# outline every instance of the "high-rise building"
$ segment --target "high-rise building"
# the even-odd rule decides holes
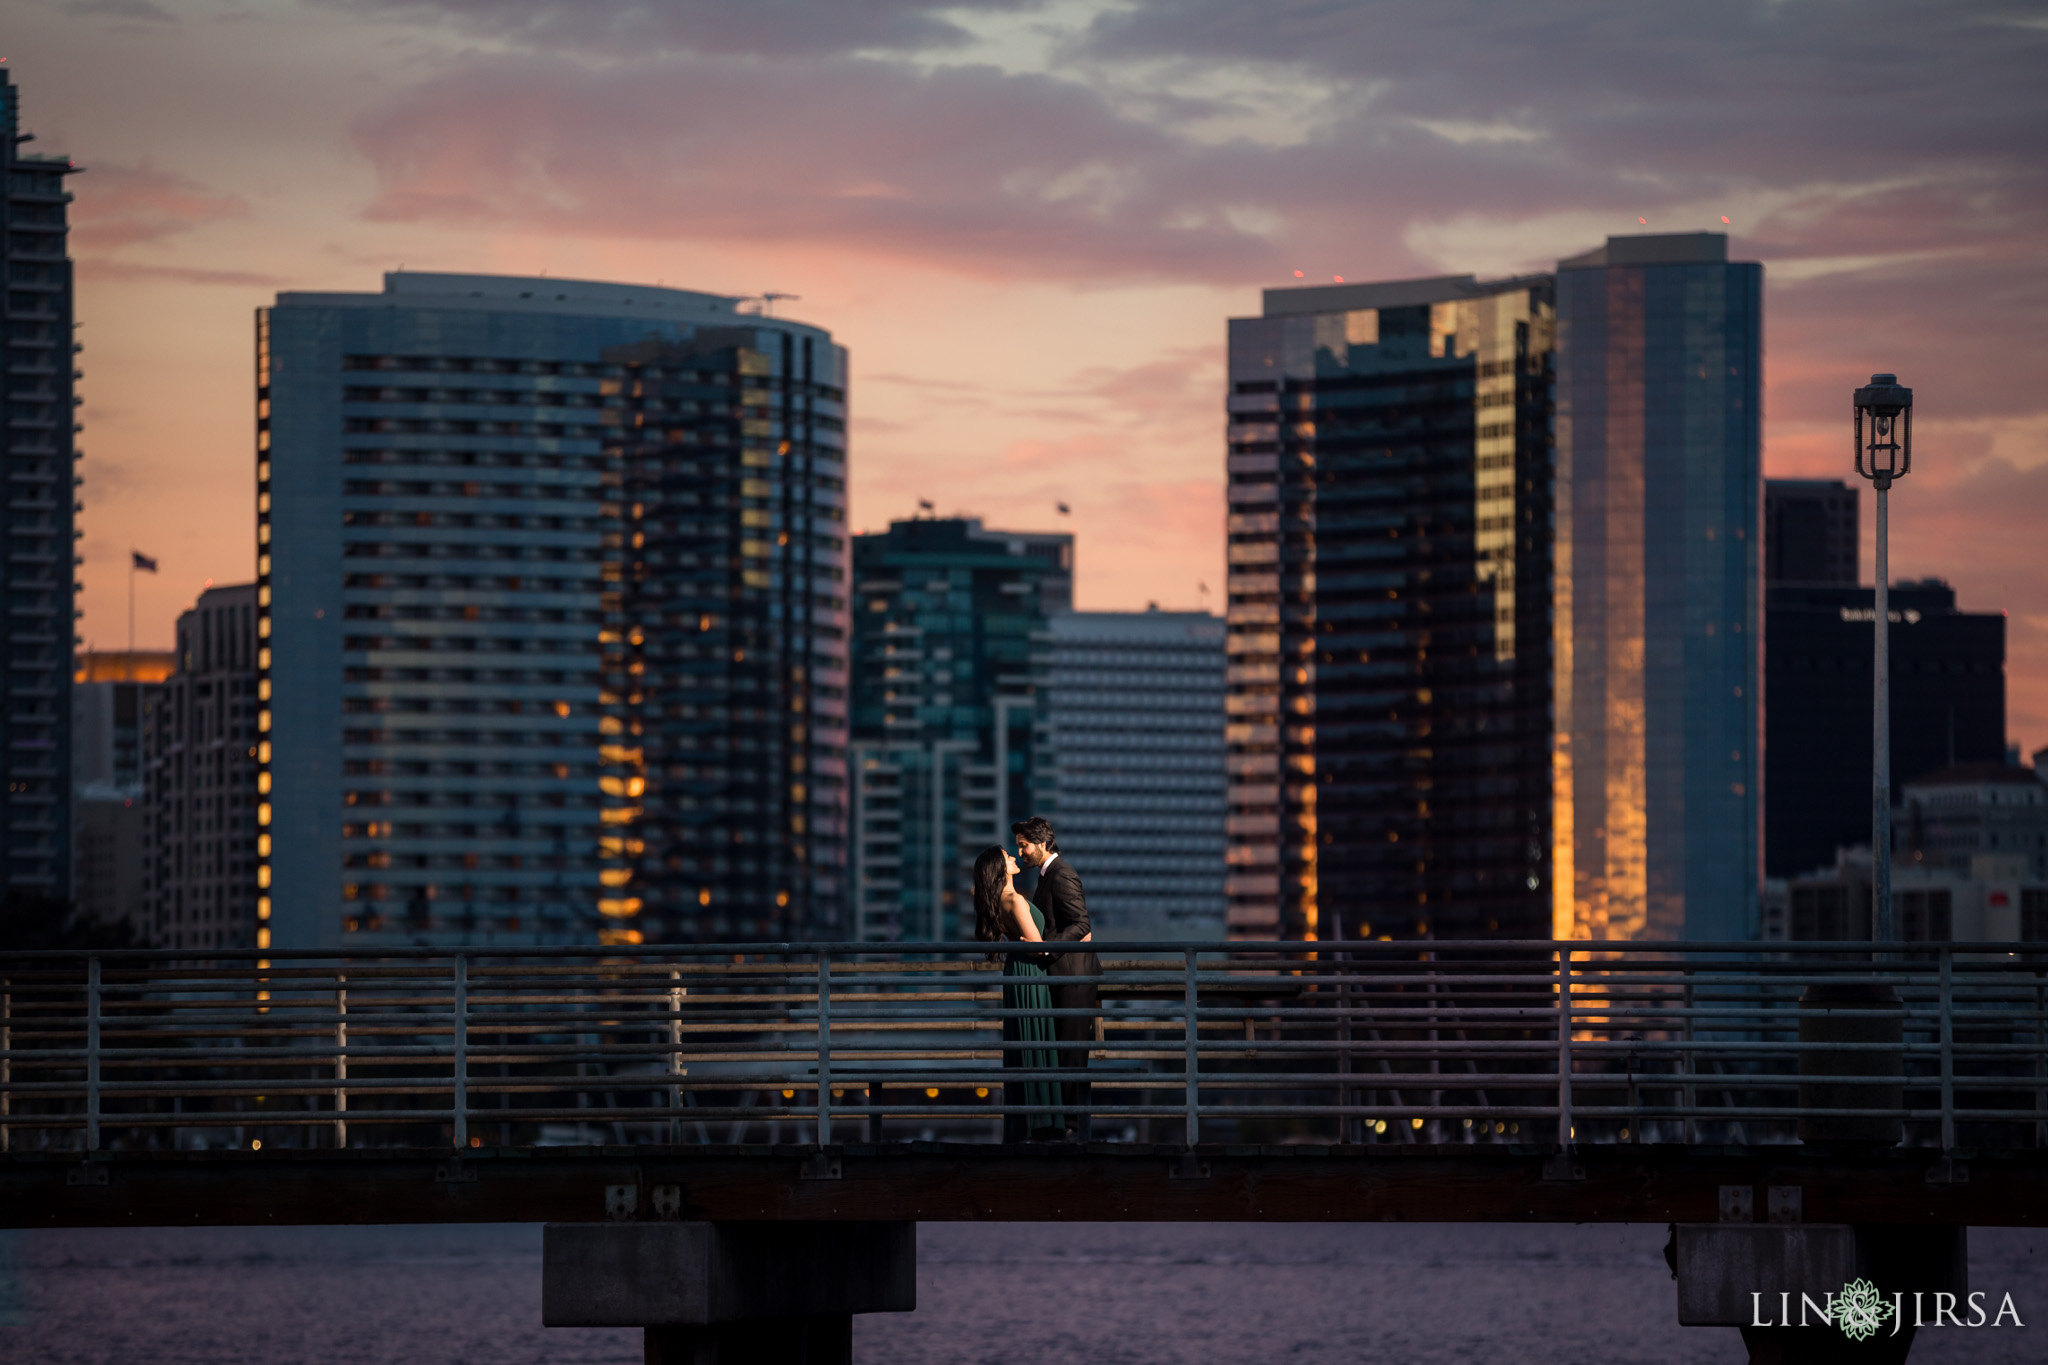
[[[80,919],[103,926],[125,924],[139,940],[152,937],[145,886],[146,814],[143,743],[147,710],[173,668],[173,653],[152,651],[112,652],[87,651],[79,656],[72,687],[72,750],[73,902]]]
[[[1551,927],[1552,789],[1552,286],[1549,276],[1484,283],[1463,276],[1389,283],[1266,290],[1262,317],[1232,319],[1229,332],[1228,613],[1229,930],[1238,937],[1544,937]]]
[[[1724,235],[1624,237],[1560,265],[1558,275],[1483,284],[1470,277],[1268,291],[1264,317],[1232,321],[1230,464],[1231,917],[1233,933],[1741,938],[1753,929],[1761,888],[1761,602],[1759,424],[1761,267],[1727,261]]]
[[[1225,933],[1226,827],[1227,792],[1224,759],[1225,626],[1207,612],[1067,612],[1050,617],[1051,666],[1044,690],[1050,745],[1057,772],[1056,825],[1062,851],[1082,873],[1095,934],[1100,939],[1218,939]]]
[[[800,936],[799,910],[830,924],[843,875],[844,750],[832,694],[844,657],[844,352],[816,327],[740,311],[740,299],[669,289],[560,280],[398,273],[380,294],[284,294],[257,318],[259,781],[257,884],[280,948],[390,940],[460,943]]]
[[[1805,583],[1772,583],[1768,588],[1766,644],[1765,851],[1768,876],[1790,878],[1834,866],[1837,849],[1871,842],[1873,588]],[[2005,764],[2005,618],[2001,613],[1959,611],[1953,589],[1939,580],[1892,584],[1890,591],[1891,744],[1893,781],[1900,786],[1959,764]]]
[[[177,621],[174,672],[145,696],[142,716],[143,794],[143,892],[147,905],[148,937],[158,946],[174,948],[264,948],[272,946],[272,930],[257,892],[259,787],[258,754],[258,607],[254,584],[208,589]]]
[[[623,781],[626,800],[608,808],[634,817],[604,834],[601,912],[631,914],[649,937],[742,940],[846,936],[848,547],[845,517],[845,353],[813,328],[705,328],[690,340],[649,342],[610,351],[622,403],[615,460],[622,478],[621,596],[606,637],[623,733],[604,737],[605,785]]]
[[[1762,888],[1762,604],[1760,524],[1761,265],[1728,262],[1726,235],[1700,233],[1610,238],[1605,246],[1560,263],[1557,279],[1556,496],[1559,762],[1557,931],[1590,938],[1739,940],[1752,934]]]
[[[26,153],[17,89],[6,70],[0,72],[0,288],[5,290],[4,434],[0,434],[0,460],[5,464],[7,513],[0,537],[0,575],[7,607],[4,697],[0,697],[0,764],[6,783],[4,840],[0,840],[0,880],[6,889],[65,899],[71,895],[71,687],[75,589],[75,362],[73,277],[68,252],[65,177],[77,169],[65,156]]]
[[[169,677],[175,666],[175,653],[160,651],[106,652],[88,650],[78,656],[72,687],[73,778],[77,787],[98,784],[124,788],[142,783],[141,725],[143,700]]]
[[[1890,870],[1894,934],[1903,941],[2012,942],[2048,942],[2048,879],[2027,856],[1980,853],[1957,859],[1919,860],[1901,851]],[[1785,887],[1782,933],[1766,936],[1805,941],[1871,940],[1872,936],[1873,876],[1869,845],[1839,849],[1833,864],[1775,884]],[[2038,798],[2017,784],[2002,793],[2008,800]]]
[[[852,732],[854,929],[860,938],[905,941],[972,937],[970,871],[980,849],[1009,840],[1009,823],[1035,813],[1053,813],[1042,691],[1048,660],[1047,619],[1071,608],[1074,545],[1071,534],[989,531],[974,519],[919,519],[892,523],[888,531],[853,538]]]
[[[1967,872],[1977,858],[2015,859],[2033,882],[2048,882],[2048,788],[2032,769],[1999,762],[1963,762],[1902,783],[1893,821],[1894,859],[1917,866]]]
[[[1859,525],[1859,491],[1839,480],[1773,479],[1765,480],[1764,525],[1765,578],[1767,584],[1790,583],[1855,585],[1858,577]]]

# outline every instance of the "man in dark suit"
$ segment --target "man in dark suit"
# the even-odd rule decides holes
[[[1093,937],[1080,876],[1058,852],[1056,837],[1048,821],[1035,816],[1011,826],[1020,864],[1038,869],[1039,878],[1030,898],[1046,920],[1045,939],[1049,942],[1084,943]],[[1054,980],[1050,993],[1055,1010],[1089,1010],[1089,1014],[1060,1015],[1055,1021],[1055,1035],[1062,1044],[1062,1068],[1085,1069],[1093,1045],[1100,1006],[1098,980],[1101,974],[1100,959],[1091,951],[1070,950],[1051,955],[1049,971]],[[1091,1137],[1090,1084],[1066,1080],[1062,1088],[1076,1118],[1068,1136],[1085,1143]]]

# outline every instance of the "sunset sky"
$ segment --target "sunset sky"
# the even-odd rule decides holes
[[[1221,606],[1223,320],[1255,312],[1264,285],[1542,269],[1615,233],[1729,228],[1735,256],[1766,263],[1766,465],[1772,476],[1847,474],[1849,390],[1878,369],[1917,390],[1916,470],[1894,496],[1894,577],[1946,576],[1969,608],[2009,612],[2010,735],[2030,748],[2048,743],[2048,16],[2036,4],[1758,3],[1362,3],[1213,0],[25,0],[10,7],[0,42],[39,152],[71,155],[84,379],[84,638],[100,649],[125,645],[128,550],[155,554],[163,572],[138,581],[138,644],[159,646],[202,585],[252,576],[252,311],[280,289],[376,290],[386,269],[535,273],[802,297],[781,311],[828,328],[851,350],[854,526],[877,529],[924,498],[1002,526],[1069,527],[1079,536],[1079,606]]]

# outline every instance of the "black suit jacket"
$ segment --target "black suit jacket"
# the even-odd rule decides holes
[[[1047,940],[1079,941],[1092,932],[1080,877],[1066,858],[1061,855],[1042,871],[1030,899],[1047,920],[1044,935]]]
[[[1076,942],[1091,934],[1092,930],[1080,876],[1065,857],[1061,856],[1042,872],[1030,899],[1046,920],[1045,940]],[[1091,976],[1100,974],[1099,962],[1091,951],[1050,954],[1049,970],[1056,976]]]

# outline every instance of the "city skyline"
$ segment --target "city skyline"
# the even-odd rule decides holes
[[[2048,385],[2048,4],[2040,0],[1729,0],[1715,7],[1521,0],[44,0],[0,23],[0,472],[7,474],[0,744],[0,1340],[37,1359],[588,1360],[1288,1359],[1709,1358],[1904,1360],[1920,1328],[2038,1325],[2048,1293],[2038,1194],[2048,1143]],[[2038,1356],[1996,1330],[1965,1347],[1979,1365]]]
[[[1917,385],[1924,455],[1895,508],[1895,576],[1945,575],[1970,602],[2011,610],[2012,734],[2030,748],[2048,737],[2048,587],[2032,571],[2031,523],[2048,504],[2048,410],[2017,379],[2043,324],[2022,305],[2040,274],[2041,176],[2018,133],[2041,122],[2040,29],[1990,10],[1915,30],[1912,51],[1833,12],[1739,9],[1709,33],[1645,14],[1606,24],[1559,4],[1508,30],[1463,15],[1182,6],[900,6],[803,20],[803,5],[734,16],[607,5],[576,26],[543,0],[512,7],[477,45],[480,11],[463,4],[252,6],[231,23],[210,3],[80,5],[21,17],[7,53],[43,146],[75,156],[87,500],[82,635],[103,650],[125,640],[125,557],[132,545],[163,558],[165,573],[139,583],[142,644],[159,638],[204,581],[247,578],[248,310],[276,288],[359,288],[388,268],[498,270],[803,295],[800,311],[856,347],[852,529],[909,513],[919,497],[1011,525],[1069,528],[1103,546],[1077,587],[1082,607],[1202,606],[1195,584],[1221,580],[1221,319],[1248,312],[1259,285],[1526,269],[1612,232],[1721,229],[1770,270],[1766,466],[1771,477],[1841,475],[1847,387],[1881,367]],[[794,113],[808,100],[846,111],[830,130]],[[1963,71],[1982,98],[1937,117]],[[1875,63],[1890,74],[1867,92],[1848,76]]]

